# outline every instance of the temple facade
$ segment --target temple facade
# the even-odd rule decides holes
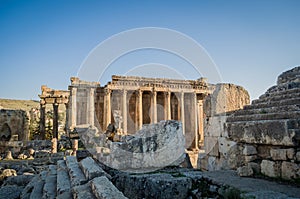
[[[203,124],[203,101],[206,96],[212,92],[207,83],[205,78],[201,78],[196,80],[179,80],[159,78],[150,78],[127,76],[112,76],[112,81],[104,86],[100,86],[100,83],[83,81],[76,77],[72,77],[69,89],[70,96],[68,106],[68,129],[73,129],[76,125],[85,124],[90,124],[98,127],[100,132],[104,132],[109,124],[113,124],[119,128],[123,134],[133,134],[144,125],[158,122],[162,120],[178,120],[182,122],[183,132],[186,138],[186,148],[190,150],[197,150],[204,141]]]

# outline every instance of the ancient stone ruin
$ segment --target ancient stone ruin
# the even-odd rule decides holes
[[[205,132],[205,138],[208,142],[206,146],[207,150],[205,155],[199,158],[200,167],[205,170],[237,169],[240,175],[245,176],[250,176],[256,173],[261,173],[265,176],[296,180],[300,178],[300,153],[299,149],[300,145],[300,133],[299,129],[300,121],[300,66],[283,73],[278,77],[277,84],[269,89],[250,105],[244,106],[244,109],[233,112],[229,112],[225,109],[226,116],[219,115],[215,117],[206,117],[211,121]],[[210,140],[214,137],[214,141]]]
[[[256,198],[300,198],[299,182],[300,174],[300,116],[300,66],[280,74],[276,85],[272,87],[264,94],[250,104],[250,98],[248,92],[240,86],[229,84],[209,84],[205,78],[194,80],[175,80],[156,78],[113,76],[111,82],[103,86],[96,82],[89,82],[73,77],[68,91],[51,89],[42,85],[40,108],[39,132],[42,139],[46,137],[47,128],[46,105],[52,109],[51,115],[53,126],[50,133],[52,140],[31,140],[29,135],[31,118],[30,114],[20,111],[0,110],[0,129],[1,141],[5,155],[0,163],[0,198],[137,198]],[[64,126],[65,133],[60,133],[59,107],[64,107],[66,114]],[[261,177],[279,180],[280,183],[263,179]]]

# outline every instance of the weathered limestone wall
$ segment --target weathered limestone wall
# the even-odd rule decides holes
[[[228,117],[210,122],[216,127],[205,129],[205,134],[210,140],[212,135],[216,138],[211,143],[217,142],[215,145],[211,144],[211,148],[203,158],[199,158],[200,167],[205,170],[233,169],[237,169],[241,176],[250,176],[256,173],[261,173],[270,177],[278,177],[286,179],[300,179],[300,81],[300,66],[281,74],[278,78],[277,85],[272,87],[264,94],[243,109],[232,113],[227,113]],[[217,127],[221,123],[225,125]],[[214,129],[215,131],[209,130]]]
[[[30,117],[26,111],[20,110],[13,110],[1,109],[0,112],[0,140],[3,141],[13,141],[24,140],[24,141],[28,140],[29,136],[29,123]]]
[[[228,113],[242,108],[250,103],[250,98],[248,93],[243,87],[231,84],[218,84],[213,86],[214,92],[206,98],[205,98],[203,106],[204,106],[204,146],[205,154],[200,154],[199,158],[204,161],[201,162],[201,167],[207,170],[215,170],[223,168],[230,168],[230,165],[235,164],[235,157],[230,158],[227,153],[228,153],[229,148],[235,144],[226,140],[227,134],[225,128],[226,118],[228,117]],[[229,161],[224,161],[224,160],[229,158]],[[234,148],[230,150],[237,150]],[[202,157],[206,154],[205,158]],[[199,161],[198,167],[200,163]]]

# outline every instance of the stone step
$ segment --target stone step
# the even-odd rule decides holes
[[[72,198],[71,189],[71,184],[70,179],[65,161],[63,160],[59,160],[57,163],[57,198]]]
[[[292,111],[288,112],[272,113],[261,114],[245,115],[234,116],[228,117],[226,121],[229,122],[249,121],[254,121],[267,120],[271,120],[288,119],[296,119],[300,118],[300,111]]]
[[[66,164],[68,169],[69,177],[70,175],[71,186],[74,187],[76,186],[85,184],[87,181],[87,180],[84,175],[82,171],[79,166],[79,165],[75,156],[67,156],[66,159]]]
[[[237,117],[235,116],[248,115],[258,114],[275,113],[281,112],[296,111],[300,111],[300,104],[298,105],[290,105],[274,107],[263,108],[253,109],[248,109],[236,111],[232,116]]]
[[[276,92],[267,92],[259,97],[259,99],[262,99],[267,97],[271,97],[271,98],[276,96],[283,95],[287,95],[295,93],[299,93],[300,92],[300,88],[292,88],[294,89],[290,89]]]
[[[105,176],[107,175],[105,171],[90,157],[87,157],[79,162],[79,166],[80,166],[84,174],[86,179],[91,180],[95,178],[96,177]]]
[[[287,99],[279,101],[273,101],[256,104],[253,104],[244,106],[244,110],[255,109],[266,108],[282,106],[293,105],[299,105],[300,103],[300,98],[295,98],[291,99]]]
[[[42,198],[43,196],[43,189],[47,175],[48,172],[46,171],[42,171],[39,175],[39,176],[38,180],[34,183],[33,189],[30,195],[30,199]]]
[[[102,177],[97,177],[92,180],[91,183],[91,187],[93,192],[97,199],[125,199],[128,198],[124,196],[122,192],[121,192],[113,185],[111,181],[107,180],[109,179],[104,176],[100,176]]]
[[[45,183],[43,189],[43,194],[42,198],[45,199],[54,199],[56,198],[57,176],[57,169],[56,165],[49,165],[48,170],[47,177],[46,175]]]
[[[252,101],[252,104],[258,104],[266,102],[271,102],[280,101],[285,99],[289,99],[298,98],[300,97],[300,88],[298,92],[294,92],[286,94],[279,93],[275,95],[270,96],[266,96]]]
[[[90,182],[87,183],[82,185],[79,185],[72,188],[72,192],[73,196],[74,199],[96,199],[95,195],[93,194]]]

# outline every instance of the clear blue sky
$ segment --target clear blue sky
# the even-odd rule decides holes
[[[59,89],[66,89],[70,82],[69,78],[76,75],[82,62],[92,49],[102,41],[115,34],[129,29],[143,27],[159,27],[172,29],[183,33],[193,38],[206,49],[217,65],[223,81],[240,85],[247,89],[253,99],[264,93],[266,89],[275,84],[277,76],[282,72],[293,67],[300,65],[300,1],[296,0],[222,1],[213,0],[203,1],[128,1],[57,0],[29,1],[0,0],[0,65],[1,69],[0,88],[0,98],[31,99],[38,99],[41,85],[45,84],[52,88]],[[110,72],[118,75],[118,70]]]

